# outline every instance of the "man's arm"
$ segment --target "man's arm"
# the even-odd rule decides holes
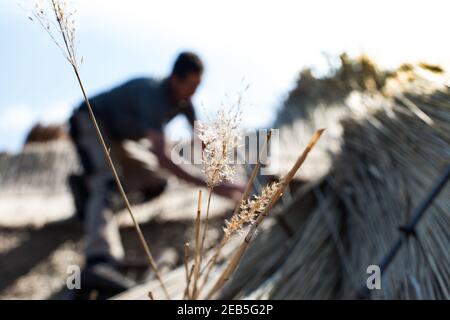
[[[190,101],[189,104],[185,111],[183,112],[192,128],[194,128],[194,122],[197,120],[194,106],[193,105]]]
[[[149,130],[147,133],[147,138],[151,141],[152,145],[152,150],[158,159],[161,166],[166,169],[177,177],[189,183],[192,183],[199,186],[205,186],[205,181],[202,179],[191,174],[182,168],[178,165],[174,163],[168,155],[169,151],[166,146],[164,134],[154,130]],[[224,183],[214,188],[214,192],[218,194],[232,199],[236,201],[240,199],[240,196],[243,192],[243,186],[238,186],[232,185],[228,183]]]
[[[204,181],[201,179],[191,174],[173,162],[168,154],[170,153],[166,150],[166,146],[164,134],[154,130],[150,130],[147,134],[147,138],[151,141],[152,145],[152,151],[156,156],[161,166],[169,171],[177,177],[187,182],[192,183],[196,185],[204,185]]]

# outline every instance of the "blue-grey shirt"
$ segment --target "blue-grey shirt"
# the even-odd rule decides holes
[[[168,78],[159,80],[151,78],[137,78],[129,81],[107,92],[102,93],[90,99],[89,99],[97,119],[108,131],[111,136],[117,139],[138,139],[144,137],[147,132],[151,129],[162,132],[165,125],[178,114],[184,114],[192,124],[195,119],[195,113],[193,105],[190,101],[183,103],[177,105],[171,102],[169,93]]]

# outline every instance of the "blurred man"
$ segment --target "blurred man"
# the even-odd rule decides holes
[[[204,185],[204,181],[181,168],[170,159],[168,147],[165,142],[163,131],[166,124],[177,115],[184,114],[193,128],[196,118],[191,99],[201,81],[204,66],[198,56],[188,51],[179,55],[169,76],[161,80],[146,78],[133,79],[118,87],[89,99],[113,160],[119,170],[126,193],[140,192],[150,199],[160,194],[166,186],[166,179],[161,172],[166,171],[185,181],[198,185]],[[118,292],[132,284],[115,272],[115,268],[125,255],[121,242],[118,227],[113,217],[113,208],[110,195],[115,192],[116,187],[111,170],[107,163],[84,102],[74,112],[70,119],[71,133],[84,169],[84,176],[80,178],[72,177],[70,182],[78,208],[79,214],[84,215],[84,220],[86,235],[86,266],[83,279],[99,286],[117,287]],[[146,138],[150,146],[146,160],[139,159],[130,154],[124,147],[124,140],[138,140]],[[218,187],[216,192],[224,196],[237,199],[240,189],[227,184]],[[87,187],[86,201],[79,201],[84,183]]]

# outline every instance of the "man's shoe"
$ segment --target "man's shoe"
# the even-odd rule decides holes
[[[81,289],[85,298],[92,298],[90,293],[95,292],[95,298],[100,300],[107,299],[131,288],[136,285],[136,283],[119,272],[112,263],[97,263],[93,265],[87,265],[81,274]]]

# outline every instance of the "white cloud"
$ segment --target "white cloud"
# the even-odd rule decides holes
[[[69,115],[72,109],[72,104],[65,102],[57,102],[46,107],[37,108],[32,106],[23,104],[6,107],[0,110],[0,130],[23,130],[28,128],[35,123],[38,122],[45,124],[59,123],[65,121]]]
[[[33,115],[33,109],[28,106],[24,105],[14,105],[9,107],[8,107],[0,113],[0,131],[21,131],[29,127],[33,122],[35,118],[35,115]]]
[[[52,104],[45,108],[42,108],[36,118],[36,120],[44,124],[51,124],[60,123],[66,121],[70,114],[72,110],[74,104],[66,102],[59,102]]]

